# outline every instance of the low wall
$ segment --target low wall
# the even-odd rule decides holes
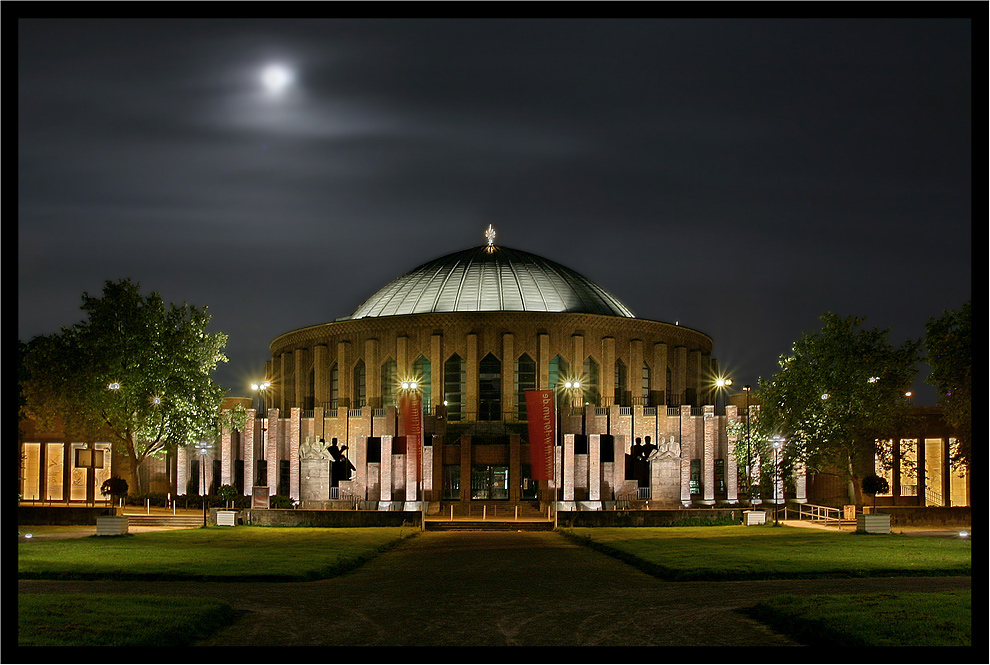
[[[311,527],[372,527],[414,525],[419,527],[423,514],[419,511],[334,510],[266,509],[247,509],[238,512],[238,522],[246,525],[292,527],[298,526]],[[211,523],[216,524],[216,508],[211,513]]]
[[[933,527],[950,526],[972,526],[972,507],[964,506],[938,507],[888,506],[878,506],[876,512],[891,514],[891,526],[929,526]]]
[[[557,517],[558,527],[643,527],[666,526],[678,521],[691,519],[710,520],[731,517],[738,522],[742,521],[742,509],[725,509],[712,508],[708,509],[689,509],[626,511],[560,511]]]
[[[114,515],[114,507],[64,506],[28,506],[20,505],[18,509],[18,525],[85,525],[90,526],[95,525],[97,516]]]

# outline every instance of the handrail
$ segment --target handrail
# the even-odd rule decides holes
[[[811,504],[797,504],[798,519],[808,519],[812,521],[818,521],[822,522],[826,525],[833,523],[838,526],[842,523],[843,513],[842,509],[826,506],[822,506]],[[794,510],[790,505],[785,508],[785,517],[789,510]]]

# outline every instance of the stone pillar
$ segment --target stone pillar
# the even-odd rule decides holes
[[[599,376],[601,387],[602,405],[608,406],[613,405],[615,392],[615,365],[616,361],[615,344],[615,339],[612,337],[604,337],[602,340],[602,369]]]
[[[509,436],[509,498],[510,502],[519,502],[521,498],[521,437],[517,434],[513,434]]]
[[[380,495],[379,500],[383,502],[387,502],[392,500],[392,451],[393,437],[390,435],[382,435],[381,441],[380,486]]]
[[[677,346],[673,349],[672,370],[672,391],[681,401],[681,405],[686,404],[686,378],[687,356],[687,348],[683,346]]]
[[[255,439],[257,423],[257,412],[253,409],[246,409],[247,420],[244,428],[241,432],[241,455],[244,465],[243,491],[245,496],[251,496],[252,490],[255,480]]]
[[[763,503],[763,498],[758,488],[761,481],[761,460],[759,454],[754,454],[751,459],[751,465],[750,502],[752,506],[757,506]]]
[[[575,479],[574,475],[575,467],[574,438],[574,434],[564,434],[564,449],[563,454],[564,458],[563,471],[563,501],[574,501],[574,495]]]
[[[347,433],[344,443],[348,446],[349,458],[353,460],[355,468],[352,485],[354,494],[362,500],[369,500],[373,498],[368,495],[368,471],[367,454],[368,442],[366,437],[360,434],[353,436],[353,446],[351,442],[351,425],[349,411],[346,407],[343,411],[346,419],[345,429]]]
[[[724,467],[726,490],[726,499],[727,503],[734,504],[738,502],[738,462],[735,451],[736,438],[729,438],[726,433],[726,453]],[[727,424],[741,421],[738,415],[738,407],[735,405],[726,405],[726,416],[721,427],[722,432],[726,431]]]
[[[702,465],[702,485],[703,497],[702,504],[707,505],[714,505],[714,491],[715,487],[714,476],[714,456],[716,448],[716,439],[718,431],[717,422],[713,405],[704,405],[703,410],[704,438],[701,451]]]
[[[514,346],[514,338],[513,333],[507,332],[502,334],[502,343],[501,402],[502,420],[516,420],[517,409],[516,405],[517,397],[515,389],[516,360]]]
[[[267,471],[267,486],[269,490],[269,496],[273,495],[277,493],[278,476],[278,452],[279,408],[268,409],[268,422],[265,440],[265,455]]]
[[[657,404],[658,408],[663,407],[666,403],[667,398],[666,391],[666,374],[668,366],[668,346],[664,343],[654,343],[654,358],[651,375],[651,391],[655,391],[658,395]]]
[[[382,394],[381,389],[381,368],[378,356],[378,339],[366,339],[364,345],[365,380],[366,396],[366,406],[370,408],[383,406],[381,399]]]
[[[545,333],[541,333],[537,335],[537,346],[538,380],[537,389],[549,389],[549,362],[551,358],[549,342],[549,335]]]
[[[176,450],[177,464],[177,472],[176,476],[177,480],[177,494],[180,493],[184,495],[188,494],[188,455],[186,446],[177,446]],[[43,450],[46,447],[42,446]],[[44,469],[44,464],[41,468]]]
[[[440,334],[433,334],[430,339],[431,367],[430,365],[431,383],[431,398],[430,411],[431,415],[435,415],[437,411],[436,407],[443,404],[444,396],[444,368],[445,358],[443,352],[443,336]]]
[[[471,474],[472,454],[471,439],[470,435],[463,434],[460,439],[460,471],[461,475],[460,490],[460,499],[464,501],[470,501],[471,497]]]
[[[473,333],[466,334],[465,392],[462,398],[462,420],[476,420],[478,415],[479,367],[478,334]]]
[[[599,434],[592,434],[588,436],[588,488],[590,501],[601,501],[601,479],[602,475],[601,458],[601,438]]]
[[[317,344],[313,348],[314,384],[314,409],[322,406],[330,400],[329,372],[331,363],[328,363],[328,350],[326,345],[322,344]]]
[[[800,463],[796,463],[794,471],[795,497],[794,500],[797,503],[807,503],[807,478],[806,467]]]
[[[232,447],[231,442],[232,430],[225,428],[221,431],[219,457],[221,463],[220,480],[220,485],[229,485],[233,484],[231,478],[232,457],[231,456]]]
[[[433,475],[435,446],[431,445],[427,447],[424,443],[423,450],[422,471],[421,475],[422,491],[422,500],[426,501],[432,498],[433,488]]]
[[[891,489],[893,504],[897,505],[897,500],[901,495],[901,441],[899,437],[894,437],[891,442],[892,448],[892,476]]]
[[[290,421],[287,439],[289,460],[289,497],[297,501],[301,498],[300,489],[300,468],[299,461],[300,427],[300,409],[295,407],[290,410]]]
[[[691,505],[690,482],[690,463],[692,458],[694,437],[690,430],[693,426],[690,404],[680,406],[680,422],[679,426],[680,438],[679,442],[681,462],[680,475],[680,496],[682,505],[686,507]],[[687,440],[685,433],[690,434],[690,444]]]

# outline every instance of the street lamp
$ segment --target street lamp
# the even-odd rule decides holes
[[[266,392],[271,386],[271,382],[267,380],[257,383],[252,383],[251,386],[252,390],[259,393],[259,406],[261,407],[259,415],[263,418],[266,412]]]
[[[774,525],[778,526],[779,495],[778,490],[780,483],[780,472],[778,456],[784,445],[785,439],[777,434],[770,438],[774,453]]]
[[[204,440],[196,444],[195,448],[197,452],[201,457],[202,481],[201,490],[201,494],[203,501],[203,514],[204,520],[203,527],[207,526],[206,490],[205,471],[205,467],[206,457],[212,449],[212,444]]]

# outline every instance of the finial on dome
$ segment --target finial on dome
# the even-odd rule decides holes
[[[485,236],[489,247],[493,246],[496,234],[491,224],[490,224],[488,228],[485,232]]]

